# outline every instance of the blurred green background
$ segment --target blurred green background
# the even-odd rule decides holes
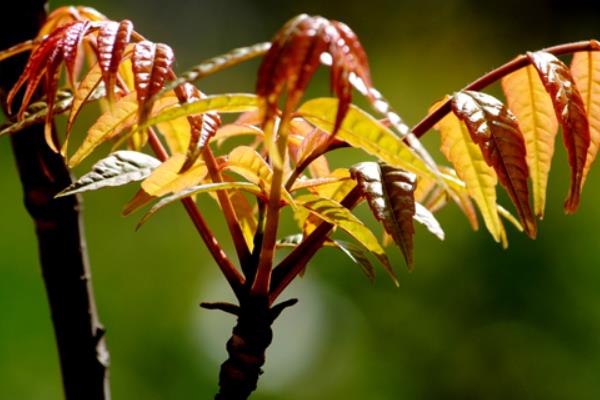
[[[274,325],[275,337],[255,400],[304,399],[599,399],[600,395],[600,280],[598,227],[600,223],[600,168],[591,173],[578,214],[567,217],[561,212],[568,181],[566,154],[559,148],[551,176],[547,213],[535,242],[509,227],[510,248],[504,252],[484,231],[473,232],[454,205],[438,213],[448,237],[441,243],[419,227],[416,239],[416,271],[407,273],[396,248],[389,251],[400,275],[401,287],[397,290],[381,271],[373,285],[340,254],[325,249],[311,264],[305,278],[295,283],[288,294],[301,300]],[[297,2],[265,1],[131,0],[86,2],[114,19],[130,18],[140,32],[153,40],[170,43],[177,53],[179,71],[231,48],[266,40],[290,17],[302,11],[344,21],[356,31],[369,55],[374,81],[411,126],[419,120],[433,102],[520,53],[563,42],[599,37],[600,7],[597,2],[433,0],[307,1]],[[223,282],[180,207],[168,208],[135,234],[136,217],[122,218],[118,212],[136,189],[132,186],[85,195],[85,218],[96,295],[101,318],[108,330],[113,399],[210,399],[216,389],[218,365],[226,358],[224,346],[235,320],[223,314],[200,309],[198,302],[232,299]],[[8,139],[0,140],[0,222],[0,399],[61,399],[57,356],[39,268],[32,225],[24,210]],[[206,92],[253,91],[256,62],[201,83]],[[223,221],[210,199],[199,200],[219,236],[224,239]],[[357,153],[347,152],[336,158],[348,165],[359,160]],[[437,155],[439,142],[434,131],[424,141]],[[313,93],[326,94],[326,85],[316,85]],[[54,8],[67,2],[53,1]]]

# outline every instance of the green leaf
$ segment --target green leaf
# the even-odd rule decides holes
[[[385,253],[378,240],[368,227],[363,224],[350,210],[346,208],[336,201],[314,195],[304,195],[296,199],[296,203],[300,206],[303,207],[323,220],[342,229],[356,240],[376,257],[383,265],[396,285],[398,285],[398,280]]]
[[[229,113],[236,113],[254,110],[258,107],[257,97],[252,94],[224,94],[220,95],[212,95],[195,101],[174,106],[163,110],[152,117],[147,119],[143,126],[134,128],[134,132],[140,130],[145,127],[173,120],[181,117],[212,112]]]
[[[164,207],[172,203],[197,194],[211,192],[221,190],[233,190],[231,189],[243,190],[252,194],[257,195],[261,194],[262,192],[261,188],[253,183],[245,182],[225,182],[221,183],[216,183],[204,184],[192,187],[169,196],[165,197],[155,204],[142,218],[138,224],[136,229],[138,229],[151,217],[158,211]]]
[[[340,129],[337,133],[336,138],[343,140],[352,146],[363,150],[394,166],[399,167],[419,175],[435,177],[435,173],[430,170],[421,158],[417,156],[409,146],[405,144],[403,140],[369,114],[355,106],[351,105],[349,110],[341,125]],[[328,132],[332,131],[336,118],[338,100],[333,98],[319,98],[305,102],[299,109],[298,113],[314,125]]]
[[[122,150],[115,152],[95,164],[90,172],[84,175],[56,196],[57,197],[67,196],[77,193],[94,190],[104,187],[113,186],[120,186],[130,182],[142,180],[149,176],[154,169],[160,165],[160,161],[153,157],[140,152]]]

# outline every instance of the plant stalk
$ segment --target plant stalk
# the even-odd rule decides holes
[[[94,300],[82,221],[79,212],[81,207],[77,195],[54,200],[54,195],[71,184],[71,176],[61,156],[51,151],[45,142],[43,124],[35,124],[10,137],[24,193],[25,205],[35,224],[41,269],[50,309],[59,356],[65,397],[68,400],[106,400],[110,398],[108,375],[109,356],[104,339],[104,330],[99,321]],[[46,16],[46,0],[24,0],[11,3],[10,18],[12,22],[0,25],[0,48],[6,48],[36,36]],[[2,103],[5,106],[5,96],[23,70],[28,56],[24,53],[0,63],[0,84]]]

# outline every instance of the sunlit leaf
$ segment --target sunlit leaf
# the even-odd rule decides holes
[[[263,191],[256,185],[249,182],[224,182],[222,183],[212,183],[195,186],[163,198],[152,207],[142,218],[138,224],[138,228],[142,225],[159,210],[172,203],[197,194],[225,190],[242,190],[256,195],[261,193]]]
[[[97,40],[98,46],[98,63],[100,67],[108,96],[111,100],[114,94],[114,90],[117,79],[117,73],[125,52],[126,47],[130,40],[131,34],[133,30],[133,25],[129,20],[124,20],[119,23],[111,21],[101,27],[99,31]]]
[[[479,147],[472,139],[466,125],[453,114],[447,114],[436,126],[441,135],[441,151],[453,165],[459,177],[466,184],[466,189],[479,208],[486,226],[495,241],[500,242],[501,225],[498,215],[496,204],[497,203],[496,194],[497,176],[493,169],[487,164]]]
[[[255,95],[249,94],[225,94],[223,95],[212,95],[196,101],[175,106],[168,108],[148,119],[145,124],[147,126],[154,125],[190,115],[207,113],[211,112],[228,113],[236,113],[254,110],[257,108],[257,99]]]
[[[102,73],[98,64],[95,64],[88,72],[79,85],[73,96],[73,103],[69,115],[66,128],[65,139],[61,148],[61,154],[66,157],[71,130],[76,118],[81,110],[82,107],[92,94],[100,82],[101,81]]]
[[[590,144],[590,130],[582,97],[577,88],[568,67],[553,55],[546,52],[527,53],[529,59],[536,70],[552,100],[557,118],[562,127],[563,141],[567,149],[569,161],[571,168],[571,183],[568,196],[564,206],[566,212],[571,213],[578,208],[583,179],[583,173]]]
[[[259,70],[256,93],[265,101],[264,121],[271,121],[275,116],[280,97],[285,89],[286,93],[284,112],[290,113],[296,107],[320,63],[322,53],[328,53],[332,61],[330,77],[330,85],[339,100],[339,107],[336,103],[336,114],[331,132],[335,135],[345,116],[351,102],[352,90],[350,75],[355,74],[360,77],[367,86],[371,86],[370,73],[366,55],[357,37],[351,29],[344,24],[336,21],[331,21],[319,16],[310,16],[303,14],[290,20],[276,33],[271,46],[264,58]]]
[[[94,164],[91,171],[81,177],[75,182],[58,194],[57,197],[71,195],[77,193],[94,190],[104,187],[125,185],[130,182],[142,180],[149,176],[154,169],[160,165],[160,161],[155,158],[145,154],[137,152],[124,150],[112,153],[107,157]]]
[[[98,118],[94,124],[89,129],[86,137],[81,145],[69,161],[69,166],[73,167],[77,165],[93,151],[97,146],[110,139],[126,126],[132,123],[138,108],[136,93],[132,93],[118,100],[111,109]]]
[[[354,216],[350,210],[346,208],[336,201],[314,195],[305,195],[296,199],[297,204],[303,207],[323,220],[331,224],[340,228],[346,232],[369,251],[382,263],[396,285],[398,285],[397,277],[390,264],[384,250],[375,236],[358,218]]]
[[[132,58],[136,92],[139,105],[139,115],[140,123],[144,121],[145,117],[145,104],[147,100],[159,92],[163,87],[168,74],[170,67],[174,60],[174,55],[172,49],[168,46],[162,43],[156,44],[149,41],[136,42]]]
[[[441,226],[431,211],[418,202],[415,202],[415,209],[414,220],[420,223],[431,233],[441,240],[445,240],[445,234]]]
[[[492,96],[478,92],[466,91],[455,94],[452,99],[452,109],[456,116],[465,123],[473,141],[479,145],[486,163],[494,168],[500,182],[507,191],[517,210],[526,232],[532,238],[536,236],[536,224],[529,204],[528,175],[528,168],[526,162],[526,152],[524,140],[515,118],[503,104]]]
[[[152,173],[147,179],[142,182],[141,186],[144,191],[150,195],[159,197],[166,194],[180,192],[190,187],[198,185],[206,176],[208,171],[204,163],[198,162],[191,168],[182,173],[180,172],[182,166],[185,161],[185,155],[181,154],[176,154],[164,162],[157,168]]]
[[[346,142],[352,146],[363,150],[390,164],[420,175],[436,176],[424,163],[400,138],[374,118],[354,105],[351,105],[336,137]],[[303,104],[297,112],[307,120],[325,131],[331,132],[335,123],[338,100],[331,98],[321,98],[310,100]]]
[[[600,52],[596,51],[578,52],[574,54],[571,66],[571,73],[583,100],[589,125],[590,133],[590,143],[583,172],[582,185],[586,178],[593,163],[596,158],[600,144]]]
[[[539,218],[543,218],[545,205],[548,176],[554,151],[555,138],[558,131],[558,122],[555,116],[552,103],[534,67],[528,66],[509,75],[502,79],[502,85],[507,101],[508,106],[518,120],[519,126],[524,137],[527,153],[527,162],[532,183],[534,212]]]

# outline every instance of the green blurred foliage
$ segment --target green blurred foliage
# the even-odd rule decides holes
[[[291,288],[301,303],[288,311],[275,326],[275,338],[255,400],[299,399],[600,399],[600,386],[596,374],[600,367],[600,273],[598,265],[600,171],[592,171],[578,214],[566,218],[561,208],[568,181],[566,155],[559,149],[552,171],[547,216],[541,223],[539,238],[533,242],[509,227],[510,248],[503,252],[484,231],[473,233],[456,207],[450,206],[438,215],[448,235],[443,244],[419,228],[416,240],[416,270],[410,274],[405,271],[397,248],[390,251],[400,273],[401,287],[396,290],[381,271],[375,284],[368,283],[354,265],[332,250],[323,250],[311,264],[306,277]],[[417,122],[433,102],[521,52],[563,42],[597,37],[600,8],[597,2],[527,1],[508,0],[503,2],[410,0],[328,1],[309,0],[301,2],[223,0],[214,2],[185,0],[93,1],[86,3],[115,19],[129,18],[148,38],[173,45],[180,70],[234,47],[268,39],[285,20],[300,12],[316,13],[348,23],[358,33],[369,54],[375,82],[410,125]],[[85,218],[98,309],[107,328],[112,361],[111,374],[114,399],[166,399],[209,398],[215,391],[219,363],[226,357],[224,346],[234,319],[197,308],[200,301],[225,300],[231,296],[180,207],[168,208],[135,234],[136,217],[121,218],[118,211],[134,192],[133,186],[85,195]],[[0,208],[0,399],[61,399],[60,381],[49,313],[39,272],[32,224],[25,213],[8,140],[0,140],[0,181],[4,187]],[[252,91],[257,62],[207,80],[200,86],[207,92]],[[199,202],[221,239],[226,237],[216,206],[207,197]],[[340,152],[335,161],[348,165],[365,157],[356,152]],[[432,131],[424,141],[437,154],[438,139]],[[325,85],[316,85],[313,94],[327,93]],[[83,121],[74,135],[83,135]]]

